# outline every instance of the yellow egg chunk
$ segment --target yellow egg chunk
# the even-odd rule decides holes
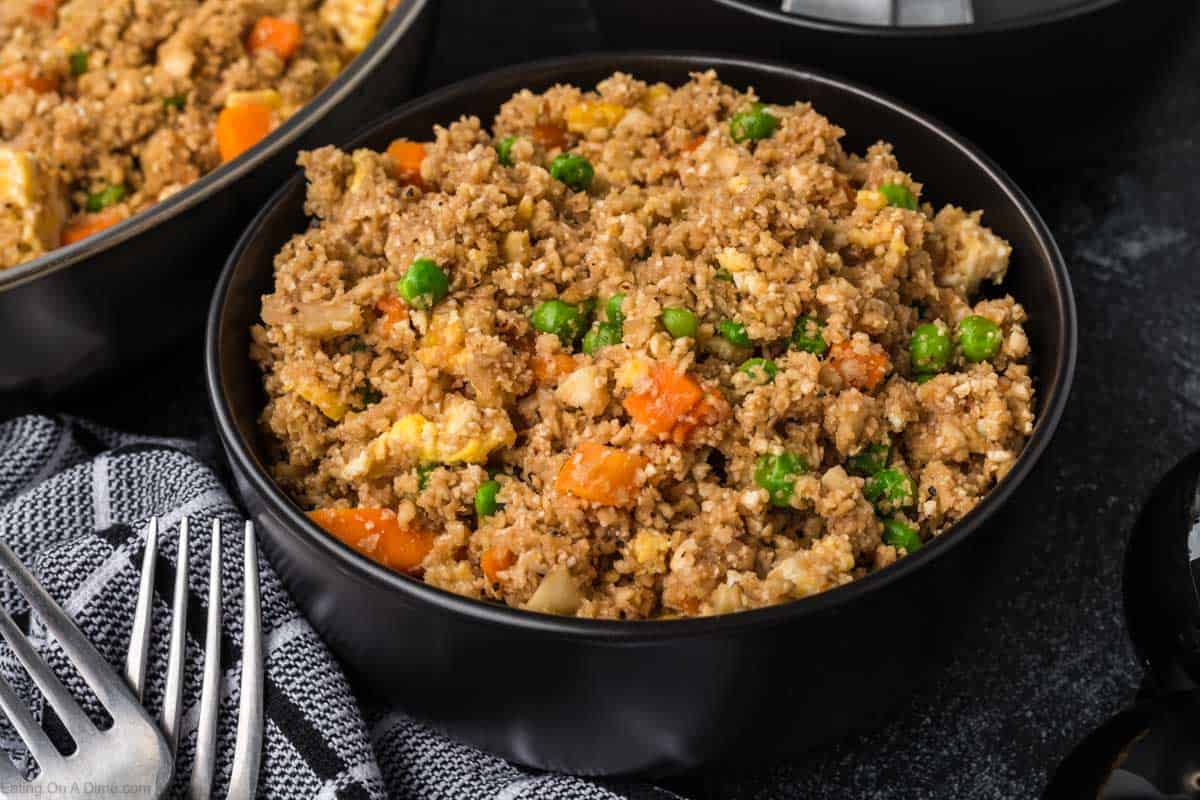
[[[24,258],[34,257],[59,246],[63,227],[67,214],[67,203],[61,185],[49,170],[31,153],[0,146],[0,225],[13,231],[15,240]]]
[[[338,394],[315,379],[302,379],[293,383],[285,383],[285,389],[295,393],[308,402],[315,406],[327,417],[335,422],[343,419],[348,410]]]
[[[624,107],[614,103],[603,101],[588,102],[584,101],[567,110],[565,117],[568,131],[578,133],[585,134],[596,128],[613,128],[622,118],[627,111]]]
[[[501,409],[480,406],[473,401],[457,395],[452,395],[446,399],[441,413],[435,421],[417,413],[408,414],[400,418],[388,431],[372,440],[357,456],[349,460],[342,471],[347,480],[378,477],[414,463],[485,463],[492,451],[515,443],[516,434],[508,414]]]
[[[364,50],[379,27],[386,13],[386,0],[326,0],[320,11],[321,19],[336,30],[343,44],[352,51],[357,52]]]

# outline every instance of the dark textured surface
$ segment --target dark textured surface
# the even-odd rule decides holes
[[[671,782],[689,796],[768,798],[1024,798],[1036,796],[1049,772],[1075,741],[1129,700],[1140,676],[1121,621],[1120,582],[1122,546],[1138,506],[1155,479],[1200,440],[1200,327],[1192,321],[1200,296],[1195,252],[1200,228],[1192,200],[1199,166],[1200,44],[1189,29],[1154,82],[1138,97],[1097,111],[1072,163],[1057,169],[1024,170],[1019,148],[1000,159],[1044,213],[1071,266],[1080,313],[1081,348],[1074,394],[1057,438],[994,532],[977,542],[983,567],[969,577],[975,587],[949,655],[925,676],[925,689],[901,706],[887,726],[792,760],[723,770]],[[593,49],[601,43],[580,0],[535,4],[447,0],[427,84],[433,87],[492,67],[533,58]],[[211,436],[200,372],[199,336],[144,374],[104,393],[69,402],[64,409],[129,429],[168,435]],[[905,609],[896,609],[896,624],[904,625]]]

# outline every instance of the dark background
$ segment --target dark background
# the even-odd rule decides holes
[[[982,551],[969,600],[948,595],[946,604],[962,604],[967,624],[952,634],[951,651],[922,677],[923,688],[882,727],[786,762],[739,766],[669,782],[672,788],[696,797],[897,798],[1034,798],[1061,757],[1089,730],[1130,701],[1141,676],[1121,619],[1120,581],[1123,546],[1139,505],[1156,478],[1200,441],[1200,329],[1193,321],[1200,295],[1195,252],[1200,233],[1195,196],[1200,167],[1200,50],[1192,27],[1165,40],[1161,66],[1134,96],[1115,97],[1086,113],[1065,147],[1031,115],[1028,141],[995,154],[1044,214],[1070,265],[1080,316],[1080,352],[1074,393],[1056,439],[996,525],[974,545]],[[501,65],[601,48],[605,45],[583,0],[542,3],[445,0],[437,42],[423,85],[430,88]],[[64,403],[63,410],[131,431],[203,438],[215,447],[201,377],[201,344],[198,332],[170,355],[115,387]],[[896,608],[895,624],[904,626],[909,609]],[[1043,151],[1066,152],[1046,167]]]

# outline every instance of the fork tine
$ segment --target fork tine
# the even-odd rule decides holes
[[[125,674],[129,686],[139,701],[143,700],[143,689],[152,618],[151,614],[157,553],[158,523],[157,517],[151,517],[147,532],[140,579],[139,591],[127,655]]]
[[[26,782],[22,773],[5,753],[0,752],[0,783],[14,791],[19,792],[19,787],[23,786]]]
[[[43,772],[51,768],[61,765],[63,758],[40,726],[34,719],[30,711],[23,701],[5,680],[0,679],[0,708],[11,723]],[[6,760],[7,756],[0,756]]]
[[[196,749],[188,795],[195,800],[207,800],[211,795],[212,774],[214,768],[216,727],[219,705],[221,606],[221,525],[219,520],[213,519],[210,572],[204,664]]]
[[[51,669],[47,665],[7,613],[0,612],[0,634],[24,666],[47,701],[55,711],[77,744],[83,740],[97,733],[95,726]]]
[[[41,618],[48,631],[58,642],[79,673],[111,716],[120,711],[141,708],[120,683],[110,683],[111,668],[91,643],[62,609],[34,578],[5,543],[0,542],[0,564],[29,603],[31,610]]]
[[[182,694],[187,609],[188,601],[189,521],[186,517],[180,523],[177,561],[173,597],[168,666],[161,719],[161,726],[172,752],[176,752],[178,741],[178,732]]]
[[[263,652],[261,626],[261,604],[256,540],[253,522],[246,521],[244,537],[244,616],[239,707],[235,751],[227,800],[252,800],[255,795],[261,755],[261,744],[263,736]]]

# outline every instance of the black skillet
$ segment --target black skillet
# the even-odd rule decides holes
[[[971,18],[946,14],[953,24],[908,24],[932,19],[931,11],[955,5],[951,0],[786,0],[793,12],[784,12],[785,0],[590,0],[608,47],[689,47],[809,64],[883,89],[954,125],[1017,172],[1086,161],[1114,117],[1125,116],[1149,93],[1172,60],[1180,38],[1192,29],[1181,21],[1196,10],[1196,0],[959,0],[958,7],[969,9]],[[854,9],[893,7],[894,20],[870,22]]]
[[[0,272],[0,417],[55,404],[66,393],[91,389],[117,373],[134,369],[199,327],[216,276],[237,235],[271,193],[293,172],[298,151],[345,139],[357,126],[407,97],[431,40],[438,4],[432,0],[406,0],[381,29],[368,48],[319,95],[245,155],[199,179],[175,195],[101,233]]]
[[[1184,460],[1159,483],[1146,504],[1132,534],[1126,553],[1124,600],[1129,632],[1147,675],[1134,706],[1111,719],[1083,741],[1060,766],[1047,789],[1045,800],[1139,800],[1200,798],[1200,450]]]

